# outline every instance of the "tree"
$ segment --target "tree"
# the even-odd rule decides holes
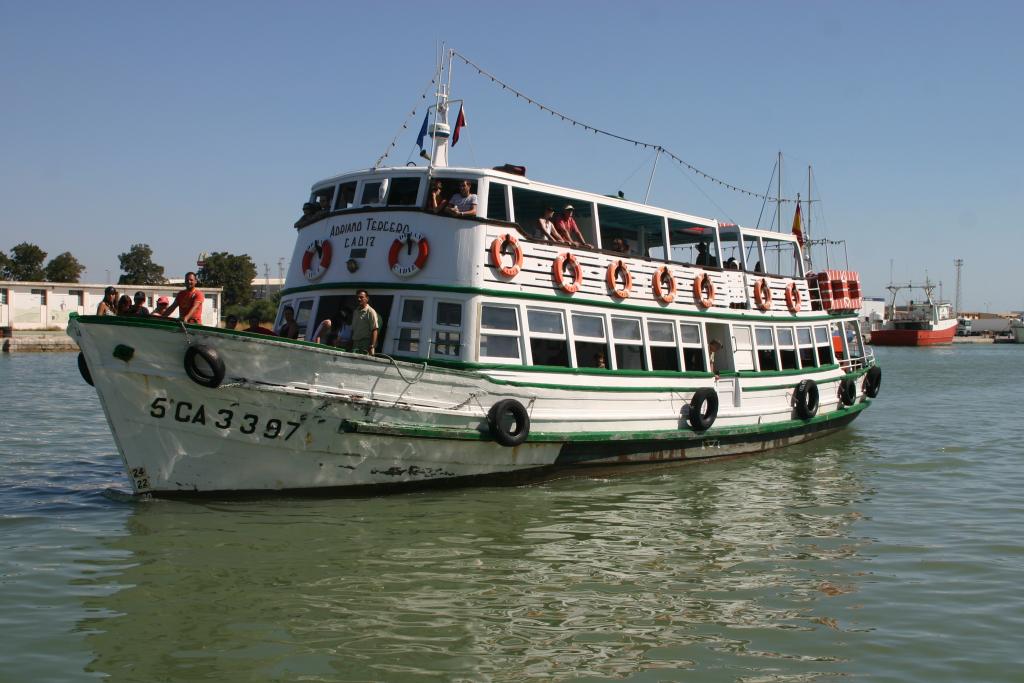
[[[79,283],[81,274],[86,268],[69,252],[65,252],[51,259],[45,269],[46,279],[51,282],[74,283]]]
[[[247,254],[235,255],[225,252],[214,252],[206,257],[201,271],[197,274],[202,286],[213,287],[223,287],[223,303],[224,307],[248,303],[252,298],[252,282],[258,272],[254,262]]]
[[[11,279],[9,273],[10,264],[10,260],[7,255],[0,251],[0,280],[7,280]]]
[[[9,279],[21,281],[44,281],[46,274],[42,264],[48,254],[35,244],[24,242],[12,248],[6,269]]]
[[[127,253],[123,253],[118,256],[122,273],[117,284],[128,285],[157,285],[166,283],[163,267],[154,263],[152,259],[152,249],[146,244],[133,244]]]

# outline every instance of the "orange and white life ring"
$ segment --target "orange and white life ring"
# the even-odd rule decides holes
[[[786,303],[790,312],[795,314],[801,310],[802,300],[801,294],[796,284],[791,282],[786,288],[785,293]]]
[[[765,278],[762,278],[754,284],[754,296],[757,307],[762,311],[769,311],[772,307],[772,296],[770,288]]]
[[[491,265],[498,270],[504,276],[508,278],[513,278],[517,275],[521,268],[523,263],[523,252],[516,238],[509,232],[494,239],[491,244],[490,251]],[[511,254],[513,262],[511,266],[504,266],[502,256],[506,252],[506,248],[511,248]]]
[[[568,252],[560,254],[554,261],[552,270],[555,284],[564,292],[569,294],[573,294],[578,291],[583,279],[583,273],[580,265],[575,256]],[[571,281],[566,281],[565,267],[568,265],[571,271]]]
[[[677,292],[677,285],[676,280],[667,266],[661,266],[654,272],[653,279],[653,290],[656,299],[664,304],[670,304],[674,299]]]
[[[703,308],[709,308],[713,305],[715,298],[715,288],[713,283],[707,273],[702,273],[695,277],[693,285],[693,292],[696,302],[700,304]]]
[[[302,261],[302,271],[305,278],[310,281],[315,281],[324,275],[327,271],[331,263],[332,257],[332,248],[330,240],[326,239],[324,240],[315,240],[311,242],[303,254]]]
[[[404,237],[396,238],[391,245],[388,255],[388,264],[392,273],[404,278],[413,276],[423,268],[429,256],[429,244],[426,238],[418,233],[407,233]],[[411,255],[413,243],[417,246],[416,256],[413,262],[405,265],[400,262],[399,258],[402,247],[408,245],[408,250]]]
[[[628,298],[631,292],[633,279],[626,263],[623,260],[619,259],[610,263],[607,269],[606,276],[607,285],[616,298],[623,299]],[[618,283],[619,272],[623,275],[623,285],[620,289]]]

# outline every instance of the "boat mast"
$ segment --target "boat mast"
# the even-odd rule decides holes
[[[438,89],[436,93],[435,114],[434,120],[429,130],[432,140],[430,167],[448,167],[448,141],[452,132],[448,123],[448,102],[452,73],[452,50],[445,50],[443,43],[441,61],[439,66],[440,76],[438,80]],[[447,71],[447,82],[445,82],[445,71]],[[444,63],[447,57],[447,64]]]

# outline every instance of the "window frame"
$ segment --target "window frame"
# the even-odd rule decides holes
[[[481,302],[479,312],[479,330],[477,336],[478,357],[481,361],[496,362],[510,364],[526,364],[526,356],[524,348],[523,321],[521,307],[512,304]],[[515,338],[517,342],[518,357],[484,355],[483,350],[484,336],[491,337]],[[511,310],[515,316],[516,330],[484,327],[485,308],[491,308]]]

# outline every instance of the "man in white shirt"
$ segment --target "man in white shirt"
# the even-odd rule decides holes
[[[471,184],[469,180],[464,180],[460,185],[460,192],[453,195],[444,210],[450,215],[463,217],[476,215],[478,203],[478,199],[477,195],[472,193],[471,188]]]

